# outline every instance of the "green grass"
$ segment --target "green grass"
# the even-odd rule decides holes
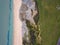
[[[57,45],[58,38],[60,37],[60,10],[57,10],[56,6],[59,5],[60,5],[60,0],[36,0],[38,5],[39,12],[40,18],[40,23],[41,33],[42,41],[41,45]]]

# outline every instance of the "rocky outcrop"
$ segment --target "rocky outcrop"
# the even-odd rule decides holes
[[[22,22],[22,32],[23,40],[26,42],[24,43],[23,41],[24,44],[27,43],[29,43],[29,36],[28,38],[29,34],[29,30],[27,26],[26,21],[27,20],[31,23],[29,24],[36,26],[34,19],[34,18],[38,12],[37,13],[36,5],[34,0],[22,0],[22,4],[20,10],[20,16],[19,14],[20,19]]]

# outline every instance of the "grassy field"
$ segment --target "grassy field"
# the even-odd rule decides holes
[[[40,18],[40,23],[41,33],[42,41],[41,45],[57,45],[58,38],[60,37],[60,10],[59,10],[55,7],[60,6],[60,0],[36,0],[38,5],[39,12]]]

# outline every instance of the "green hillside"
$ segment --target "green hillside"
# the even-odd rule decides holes
[[[60,9],[56,8],[58,6],[59,8],[60,4],[60,0],[36,0],[37,2],[39,13],[40,17],[39,15],[40,21],[41,34],[42,40],[41,45],[56,45],[59,37],[60,37]]]

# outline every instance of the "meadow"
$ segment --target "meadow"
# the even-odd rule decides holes
[[[60,6],[60,0],[36,0],[38,6],[39,14],[39,20],[40,24],[41,36],[42,40],[41,45],[57,45],[57,42],[60,36],[60,9],[58,9]]]

